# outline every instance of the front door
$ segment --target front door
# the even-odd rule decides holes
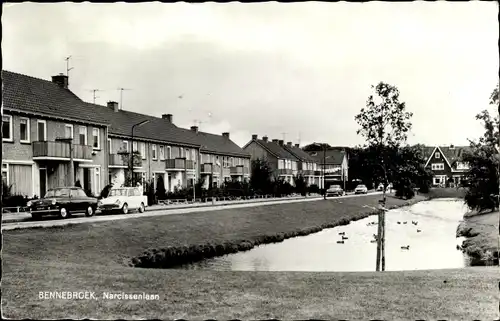
[[[40,188],[39,193],[40,198],[43,198],[45,195],[47,191],[47,172],[45,168],[40,168],[39,171],[39,177],[40,185],[39,183]]]
[[[83,187],[85,191],[90,191],[92,190],[90,170],[89,168],[83,168],[83,182],[82,187]]]

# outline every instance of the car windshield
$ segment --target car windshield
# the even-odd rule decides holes
[[[364,185],[358,185],[357,188],[366,188],[366,186]]]
[[[112,189],[109,194],[109,196],[127,196],[127,189]]]
[[[69,197],[69,189],[51,189],[53,190],[49,190],[45,195],[45,198],[54,197]]]
[[[340,186],[338,185],[334,185],[329,188],[331,189],[340,189]]]

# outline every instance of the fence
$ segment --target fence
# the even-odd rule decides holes
[[[29,207],[18,206],[16,207],[2,207],[2,214],[5,213],[24,213],[29,211],[28,208]]]
[[[300,197],[305,197],[298,194],[292,194],[288,195],[279,196],[267,195],[244,196],[236,197],[232,196],[226,197],[213,197],[197,198],[193,201],[192,199],[188,200],[189,199],[174,199],[158,200],[158,204],[165,205],[193,204],[196,203],[208,203],[213,201],[217,202],[226,201],[241,201],[250,200],[273,199],[280,199]]]

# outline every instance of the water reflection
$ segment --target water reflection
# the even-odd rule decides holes
[[[181,267],[187,269],[199,269],[249,271],[375,271],[376,243],[371,242],[377,232],[377,226],[369,223],[378,221],[376,215],[344,226],[325,230],[311,235],[289,239],[279,243],[259,246],[249,251],[232,254]],[[447,199],[422,202],[409,207],[388,211],[386,218],[386,271],[458,268],[466,266],[468,261],[455,247],[462,244],[463,238],[456,238],[456,228],[466,210],[461,201]],[[343,238],[340,232],[345,232],[344,244],[336,243]],[[401,248],[409,246],[408,250]]]

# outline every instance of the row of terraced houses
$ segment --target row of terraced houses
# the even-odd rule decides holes
[[[322,152],[305,152],[298,144],[256,135],[242,148],[231,141],[229,132],[218,135],[202,132],[196,126],[186,129],[174,125],[172,113],[158,117],[121,110],[116,102],[109,102],[104,106],[85,102],[68,89],[68,77],[62,74],[52,77],[52,81],[45,80],[7,71],[2,71],[3,90],[2,121],[2,180],[12,187],[11,193],[30,196],[43,195],[49,188],[67,185],[69,181],[70,145],[74,166],[74,182],[79,181],[83,188],[97,195],[106,184],[123,185],[129,166],[128,156],[133,150],[140,155],[133,163],[134,180],[140,182],[153,181],[156,189],[156,183],[161,176],[167,191],[173,191],[177,188],[191,186],[199,177],[204,180],[204,187],[217,186],[228,180],[248,180],[250,176],[250,165],[252,160],[259,158],[267,160],[275,178],[283,178],[293,184],[293,177],[298,174],[304,175],[309,185],[316,184],[321,188],[348,180],[348,148],[332,148]],[[444,147],[425,147],[426,167],[434,172],[433,185],[439,185],[452,181],[459,184],[468,167],[460,159],[467,147],[448,146]],[[61,139],[70,137],[71,145]]]
[[[320,169],[327,167],[325,181],[338,179],[347,173],[347,155],[337,153],[337,157],[328,157],[326,164],[291,143],[286,144],[278,140],[258,139],[254,134],[248,144],[242,148],[231,141],[229,132],[218,135],[202,132],[196,126],[186,129],[174,125],[172,113],[156,117],[120,109],[117,102],[108,102],[105,107],[83,101],[68,89],[68,77],[62,74],[52,77],[51,81],[2,70],[3,91],[2,120],[2,180],[12,187],[11,193],[26,196],[44,195],[49,188],[67,185],[70,181],[70,159],[73,158],[74,170],[73,182],[79,181],[83,188],[97,196],[106,184],[123,185],[129,168],[129,154],[136,151],[140,156],[134,157],[133,166],[134,181],[143,182],[152,180],[155,184],[161,176],[167,191],[173,191],[177,188],[192,186],[196,179],[202,178],[206,188],[219,185],[228,180],[249,180],[251,159],[262,158],[268,160],[275,177],[282,177],[294,184],[292,177],[300,173],[307,177],[308,183],[324,186]]]

